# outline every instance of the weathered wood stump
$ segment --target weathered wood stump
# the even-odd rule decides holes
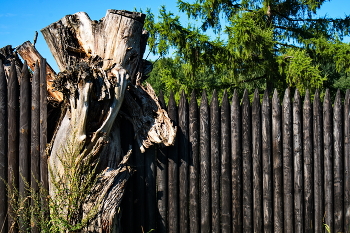
[[[174,141],[176,130],[168,116],[166,111],[162,109],[154,92],[150,85],[142,86],[140,82],[149,63],[142,59],[145,50],[148,33],[143,30],[145,15],[133,12],[112,10],[108,10],[106,16],[99,21],[92,21],[85,12],[81,12],[67,16],[41,30],[44,36],[61,72],[56,75],[52,69],[47,68],[48,94],[56,101],[62,102],[62,114],[52,140],[47,149],[49,169],[50,197],[57,204],[65,205],[65,201],[59,193],[60,188],[68,189],[74,184],[65,178],[71,174],[84,186],[86,179],[94,180],[89,173],[94,172],[98,174],[95,182],[88,193],[77,204],[76,218],[80,218],[81,222],[88,222],[82,231],[89,232],[118,232],[118,208],[123,195],[125,184],[133,170],[126,164],[131,152],[127,153],[121,149],[119,119],[123,117],[131,121],[135,132],[135,138],[142,152],[151,145],[156,144],[172,145]],[[33,64],[41,55],[27,42],[18,47],[18,51],[29,64]],[[63,218],[73,210],[63,208],[54,212]],[[74,166],[68,164],[73,162]],[[80,172],[80,176],[75,175]]]

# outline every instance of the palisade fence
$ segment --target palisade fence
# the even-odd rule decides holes
[[[325,232],[325,224],[334,232],[350,232],[350,91],[342,98],[339,91],[332,105],[328,90],[322,103],[317,91],[312,102],[308,92],[303,100],[296,91],[293,98],[288,88],[281,104],[277,91],[270,100],[267,93],[261,101],[256,91],[251,104],[246,91],[241,101],[235,92],[231,104],[225,93],[220,105],[215,91],[209,105],[205,91],[199,107],[194,92],[188,102],[183,93],[178,106],[171,95],[167,108],[169,115],[178,129],[175,145],[171,147],[151,147],[143,155],[134,143],[130,164],[136,171],[128,182],[123,201],[121,222],[124,232],[148,232],[153,229],[158,232]],[[45,150],[47,139],[47,117],[46,63],[43,58],[32,75],[25,64],[21,75],[17,75],[13,62],[8,76],[6,75],[0,58],[0,178],[5,180],[7,184],[14,184],[20,195],[27,195],[24,180],[28,180],[35,190],[39,189],[37,181],[42,182],[44,188],[48,188],[47,171],[47,161]],[[15,191],[10,188],[7,192],[5,182],[0,181],[0,232],[7,232],[12,225],[12,207],[6,203]],[[126,148],[133,140],[132,126],[126,121],[121,124],[123,129],[122,142]],[[160,98],[161,102],[165,108],[164,99]]]
[[[47,100],[46,77],[46,59],[41,59],[40,63],[35,63],[35,72],[31,74],[26,63],[23,66],[22,71],[18,72],[16,69],[15,61],[12,62],[8,72],[6,72],[0,58],[0,232],[18,232],[13,228],[14,216],[14,205],[9,203],[15,198],[19,196],[23,198],[29,195],[28,184],[32,187],[35,192],[39,192],[39,185],[48,191],[48,178],[47,157],[45,152],[47,141]]]
[[[350,232],[350,91],[346,92],[345,101],[340,95],[339,90],[332,105],[328,90],[322,103],[317,91],[312,102],[308,92],[303,100],[297,92],[292,96],[288,88],[281,103],[275,90],[272,100],[265,94],[261,101],[256,91],[251,104],[245,91],[242,101],[235,92],[230,103],[225,93],[220,107],[215,91],[209,105],[204,91],[198,108],[196,96],[192,93],[189,104],[183,93],[178,106],[171,95],[168,105],[168,113],[178,128],[177,140],[174,146],[165,148],[151,148],[143,156],[137,152],[131,163],[137,170],[131,179],[124,197],[122,222],[125,232],[149,232],[152,228],[159,232],[327,232],[326,227],[332,232]]]

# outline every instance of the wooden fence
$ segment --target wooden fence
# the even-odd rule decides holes
[[[13,217],[13,205],[9,204],[14,197],[20,196],[24,197],[28,195],[28,186],[26,182],[36,191],[40,190],[38,180],[44,188],[48,191],[47,166],[47,160],[45,152],[47,141],[47,101],[46,78],[46,63],[45,58],[41,60],[40,65],[36,62],[34,74],[30,73],[25,62],[21,72],[17,73],[15,61],[12,62],[11,67],[6,76],[2,60],[0,58],[0,232],[17,232],[13,227],[14,220]],[[35,232],[35,226],[32,231]]]
[[[189,103],[183,93],[178,106],[172,95],[167,107],[169,115],[179,129],[175,145],[167,148],[152,147],[142,155],[135,144],[130,164],[136,171],[128,183],[122,206],[123,212],[121,222],[125,232],[147,232],[153,229],[159,232],[323,232],[325,223],[334,232],[350,232],[350,91],[344,98],[338,93],[332,105],[328,91],[322,103],[317,91],[312,102],[308,93],[303,101],[297,91],[293,97],[287,88],[281,104],[277,92],[270,100],[266,92],[262,102],[256,92],[251,104],[246,91],[241,102],[235,92],[231,104],[225,94],[220,106],[216,93],[214,93],[209,106],[205,91],[198,107],[196,96],[192,94]],[[19,195],[26,195],[25,179],[37,190],[39,181],[47,188],[47,165],[45,151],[47,140],[47,100],[45,59],[38,64],[32,76],[29,72],[25,64],[21,75],[17,75],[14,62],[8,76],[6,75],[0,58],[0,178],[13,185],[19,190]],[[10,216],[12,209],[7,203],[14,194],[12,189],[7,190],[4,182],[0,182],[0,232],[8,232],[13,222]],[[127,146],[134,141],[130,123],[126,122],[121,124],[123,145]],[[166,103],[161,99],[164,109]]]
[[[128,188],[124,198],[122,223],[124,227],[124,232],[149,232],[152,228],[159,232],[326,232],[325,227],[329,227],[332,232],[350,232],[350,91],[343,100],[339,91],[332,105],[328,90],[322,103],[317,91],[312,102],[309,93],[302,99],[297,91],[292,98],[290,89],[286,89],[282,103],[275,91],[271,100],[266,92],[263,99],[256,92],[251,104],[246,91],[241,102],[235,92],[231,104],[225,94],[220,107],[216,93],[214,93],[209,106],[205,92],[202,96],[201,105],[197,106],[196,96],[192,94],[189,104],[183,93],[177,107],[172,95],[168,104],[168,113],[178,127],[177,141],[173,147],[163,148],[151,148],[143,155],[134,147],[134,156],[131,164],[136,168],[136,172],[128,184]]]

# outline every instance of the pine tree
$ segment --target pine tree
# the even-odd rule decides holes
[[[173,58],[181,68],[184,75],[181,80],[177,80],[178,86],[162,86],[177,92],[177,88],[186,86],[188,91],[204,87],[208,89],[251,89],[260,88],[260,90],[277,88],[281,91],[287,87],[296,88],[303,94],[307,88],[311,90],[327,87],[333,88],[342,87],[342,80],[348,76],[350,71],[350,45],[342,42],[343,37],[349,34],[350,19],[348,16],[339,19],[316,16],[317,11],[326,0],[197,0],[192,3],[178,0],[178,11],[188,14],[189,22],[196,22],[184,27],[180,21],[180,17],[168,12],[164,6],[160,10],[157,22],[149,9],[146,26],[152,35],[149,44],[155,54],[162,56],[166,55],[170,51],[174,51]],[[168,76],[166,82],[171,83],[172,77]],[[161,70],[170,68],[163,64]]]

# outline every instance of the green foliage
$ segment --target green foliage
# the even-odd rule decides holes
[[[39,232],[47,233],[72,232],[76,232],[81,230],[88,225],[89,221],[94,218],[97,213],[99,206],[98,202],[90,209],[83,209],[83,204],[87,199],[93,186],[97,183],[98,176],[96,172],[97,165],[96,161],[90,161],[93,157],[90,154],[83,158],[79,152],[77,144],[72,140],[68,147],[63,149],[62,157],[59,158],[64,171],[61,175],[57,172],[57,168],[49,168],[51,179],[51,183],[54,187],[55,191],[54,196],[48,196],[48,190],[44,189],[39,181],[37,181],[40,190],[34,190],[27,181],[25,184],[28,196],[21,197],[17,189],[13,185],[7,184],[8,189],[11,189],[10,205],[14,213],[12,217],[17,225],[27,226],[28,227],[19,229],[19,232],[31,232],[32,227],[35,226]]]
[[[281,93],[287,87],[298,88],[302,94],[307,89],[313,90],[327,87],[335,94],[335,88],[345,89],[346,84],[345,79],[339,80],[350,75],[350,45],[340,40],[349,33],[350,20],[348,16],[338,19],[322,17],[317,17],[316,12],[326,0],[223,0],[197,0],[189,2],[178,0],[179,11],[186,14],[190,22],[196,22],[185,26],[181,24],[179,16],[167,11],[164,5],[160,10],[158,20],[148,9],[145,28],[151,33],[149,44],[152,52],[163,57],[171,52],[172,58],[160,59],[149,81],[154,86],[153,80],[157,82],[155,89],[161,88],[165,93],[165,97],[171,91],[178,92],[179,88],[183,88],[187,93],[193,90],[206,88],[209,92],[216,88],[221,94],[225,88],[230,94],[235,87],[241,92],[246,87],[251,93],[256,87],[260,90],[277,88]]]
[[[51,183],[55,191],[54,196],[50,198],[50,214],[52,226],[51,229],[52,232],[60,232],[67,231],[72,232],[82,230],[97,213],[99,202],[90,210],[84,210],[83,205],[87,199],[93,186],[97,183],[98,176],[96,172],[97,165],[96,161],[90,161],[94,157],[89,154],[85,157],[83,157],[79,148],[79,143],[75,142],[76,137],[72,136],[68,147],[62,149],[63,151],[62,155],[59,159],[62,164],[63,172],[62,173],[58,172],[58,168],[54,167],[49,167]]]

